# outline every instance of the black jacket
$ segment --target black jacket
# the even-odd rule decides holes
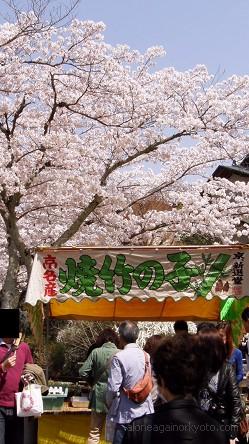
[[[219,373],[218,382],[217,392],[215,393],[209,390],[210,396],[212,399],[210,410],[208,412],[211,416],[221,423],[228,425],[227,430],[231,438],[235,438],[237,435],[242,417],[243,410],[240,396],[240,392],[235,373],[233,366],[227,362],[222,366],[222,367]]]
[[[193,399],[179,399],[168,402],[162,405],[156,413],[144,416],[135,420],[129,425],[122,444],[212,444],[229,444],[229,439],[225,432],[221,430],[220,424],[201,410]]]

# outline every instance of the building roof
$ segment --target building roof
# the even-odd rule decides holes
[[[233,175],[238,175],[244,177],[249,177],[249,153],[238,166],[237,164],[231,166],[219,165],[213,173],[212,176],[215,177],[227,178],[228,179]]]
[[[249,153],[243,160],[240,165],[241,166],[248,169],[249,171]]]

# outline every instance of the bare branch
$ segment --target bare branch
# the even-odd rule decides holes
[[[220,161],[224,160],[224,158],[220,158],[214,160],[199,162],[193,165],[191,165],[183,171],[180,175],[169,182],[164,182],[147,193],[143,196],[133,201],[123,209],[118,211],[118,214],[126,210],[139,202],[140,202],[160,192],[166,188],[174,184],[190,173],[192,169],[193,169],[199,166],[206,165],[209,163],[213,163],[215,161]]]
[[[40,206],[33,208],[32,208],[24,212],[19,216],[17,218],[18,221],[22,218],[26,216],[26,215],[31,213],[32,212],[38,211],[43,209],[52,208],[57,208],[62,206],[59,204],[51,204],[49,205]]]
[[[52,246],[58,247],[63,245],[75,235],[78,231],[81,226],[87,218],[99,205],[102,202],[103,198],[97,195],[95,195],[91,202],[88,205],[83,211],[79,213],[79,214],[69,228],[65,230],[59,238],[54,242],[53,242]]]
[[[159,146],[166,144],[173,140],[181,137],[190,135],[191,133],[184,130],[182,132],[173,134],[172,136],[162,139],[152,144],[151,144],[142,150],[137,152],[132,155],[128,156],[126,159],[115,162],[111,167],[108,167],[101,180],[101,185],[105,185],[106,181],[110,174],[111,174],[116,170],[119,168],[124,166],[136,159],[146,154],[152,153],[153,152],[157,150]]]
[[[31,102],[26,102],[25,96],[24,96],[22,101],[20,105],[14,115],[12,124],[12,128],[10,132],[10,135],[13,136],[15,129],[18,118],[20,117],[23,111]]]
[[[129,245],[132,240],[136,237],[138,237],[146,233],[150,232],[154,232],[160,230],[160,229],[168,227],[170,225],[167,223],[160,223],[151,228],[147,228],[145,227],[141,228],[141,230],[137,233],[133,233],[130,237],[129,241],[125,241],[121,244],[125,245]],[[174,230],[169,230],[170,233],[174,232],[172,231]]]
[[[19,8],[16,0],[0,0],[5,5],[4,8],[8,8],[10,13],[7,21],[15,22],[19,25],[19,29],[15,34],[0,45],[0,49],[25,36],[31,37],[36,34],[43,33],[54,27],[58,27],[67,24],[66,20],[72,18],[72,14],[79,4],[80,0],[71,0],[63,9],[61,5],[57,7],[51,7],[53,1],[49,0],[26,0],[26,12],[25,9],[25,5],[23,5],[24,11]],[[24,25],[21,20],[21,16],[23,12],[29,13],[31,10],[33,14],[33,20]]]
[[[57,94],[55,86],[55,81],[54,74],[50,74],[51,78],[51,83],[54,94],[54,99],[51,112],[47,122],[45,123],[44,128],[44,135],[46,135],[48,131],[50,125],[54,118],[58,104],[57,103]]]

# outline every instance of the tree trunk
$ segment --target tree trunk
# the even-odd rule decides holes
[[[20,235],[17,223],[15,211],[16,199],[12,198],[7,204],[8,212],[2,212],[2,215],[5,225],[8,242],[8,266],[6,275],[0,295],[0,308],[14,308],[18,307],[20,297],[21,293],[21,289],[18,285],[18,276],[21,264],[25,266],[27,271],[28,277],[31,271],[32,259]]]
[[[8,250],[9,260],[7,272],[3,286],[1,292],[1,308],[16,308],[18,305],[20,293],[18,290],[18,275],[20,259],[16,248],[14,243],[12,239],[9,240]]]

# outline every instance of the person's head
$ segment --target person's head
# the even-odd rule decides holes
[[[154,335],[153,335],[146,340],[146,342],[144,346],[144,351],[146,351],[150,356],[153,359],[155,353],[158,347],[162,341],[164,335],[156,334]]]
[[[154,355],[153,367],[158,384],[159,391],[163,398],[169,401],[175,398],[183,398],[189,395],[196,395],[201,387],[205,379],[207,371],[203,363],[203,358],[199,344],[199,337],[195,335],[174,335],[176,336],[166,338],[159,346]]]
[[[231,324],[229,322],[225,322],[223,321],[219,323],[218,322],[217,327],[216,327],[222,339],[226,349],[227,358],[229,358],[231,355],[234,347],[233,345],[233,341]]]
[[[204,329],[206,330],[209,329],[213,329],[215,328],[215,324],[210,322],[202,322],[197,325],[197,333],[198,335],[200,331]]]
[[[13,344],[13,343],[16,338],[7,337],[3,337],[2,339],[4,343],[9,344]]]
[[[241,320],[242,318],[243,323],[246,333],[249,333],[249,307],[246,307],[243,311],[241,315]]]
[[[201,329],[198,335],[204,358],[206,360],[206,364],[210,373],[216,374],[220,368],[221,368],[225,361],[227,356],[225,346],[223,341],[216,327],[213,328]]]
[[[0,309],[0,337],[5,339],[6,343],[10,343],[13,342],[13,338],[15,339],[19,337],[20,327],[20,313],[19,309],[6,309],[2,308],[4,309]]]
[[[124,344],[135,343],[138,337],[139,333],[139,329],[136,323],[132,322],[133,321],[125,320],[127,321],[123,321],[119,326],[119,331],[120,339],[123,345]]]
[[[106,328],[101,331],[96,340],[96,347],[100,347],[105,343],[110,342],[114,344],[118,347],[119,345],[119,338],[117,333],[111,328]]]
[[[188,325],[186,321],[182,320],[177,320],[174,324],[174,330],[176,334],[181,333],[188,333]]]

